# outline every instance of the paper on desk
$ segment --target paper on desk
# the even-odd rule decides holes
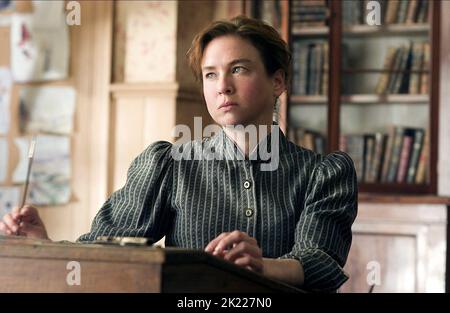
[[[11,95],[12,81],[11,74],[8,68],[4,67],[0,67],[0,134],[5,134],[9,131],[10,123],[10,101]]]
[[[8,166],[8,147],[7,142],[5,138],[0,138],[0,183],[4,183],[6,179]]]
[[[73,129],[73,117],[75,110],[75,89],[70,87],[30,87],[22,89],[20,94],[21,112],[21,128],[27,132],[46,132],[58,134],[70,134]]]
[[[43,135],[37,137],[35,152],[30,178],[30,182],[27,203],[38,205],[53,205],[66,203],[70,200],[71,190],[70,184],[71,172],[70,149],[70,138],[65,136],[51,136]],[[21,138],[17,138],[16,143],[19,147],[21,158],[21,162],[14,173],[13,178],[14,182],[24,182],[26,178],[27,158],[29,139]]]
[[[6,213],[10,213],[11,209],[19,205],[19,200],[20,194],[21,192],[20,187],[0,187],[0,220]]]
[[[34,13],[16,13],[11,16],[11,60],[13,77],[15,81],[20,82],[65,79],[68,75],[69,47],[69,41],[68,28],[65,18],[63,1],[33,1],[34,9]]]

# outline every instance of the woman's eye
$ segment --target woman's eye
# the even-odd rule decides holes
[[[205,76],[206,79],[210,79],[215,77],[215,73],[206,73]]]
[[[241,66],[236,66],[238,67],[234,67],[232,70],[232,73],[241,73],[246,70],[245,69],[245,68]]]

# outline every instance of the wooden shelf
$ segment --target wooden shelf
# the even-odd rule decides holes
[[[387,95],[365,94],[355,94],[353,95],[343,95],[341,98],[341,103],[346,104],[397,104],[401,103],[414,104],[428,104],[430,100],[428,94],[419,94],[415,95],[409,94],[391,94]]]
[[[426,194],[430,194],[430,185],[423,185],[400,183],[402,184],[396,183],[359,183],[358,188],[359,192],[363,192],[378,194],[376,193],[384,194],[406,195],[410,194],[415,195]]]
[[[305,36],[309,37],[320,36],[328,36],[329,34],[329,27],[327,26],[307,27],[302,27],[294,26],[292,29],[292,35],[295,36],[300,36],[304,37]]]
[[[311,104],[327,104],[328,102],[328,97],[324,95],[293,95],[290,97],[291,105]]]
[[[360,193],[358,196],[358,200],[361,202],[376,203],[383,203],[406,204],[441,204],[450,205],[450,197],[443,197],[428,195],[419,196],[417,195],[393,195],[387,194],[365,193]]]
[[[405,103],[408,104],[429,104],[429,94],[419,94],[415,95],[407,94],[378,95],[374,94],[355,94],[353,95],[343,95],[341,98],[341,103],[344,104],[401,104]],[[291,105],[312,105],[310,104],[323,105],[328,104],[328,97],[323,95],[293,95],[290,97]]]
[[[377,26],[363,25],[357,25],[345,26],[343,29],[343,37],[364,36],[384,36],[411,35],[427,35],[430,30],[429,24],[392,24],[388,25]]]
[[[351,74],[378,73],[425,73],[429,73],[429,70],[400,70],[380,69],[343,69],[342,72],[346,74]]]

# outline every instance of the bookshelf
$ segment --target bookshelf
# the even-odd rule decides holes
[[[293,53],[293,71],[295,75],[296,46],[300,40],[307,47],[310,42],[327,42],[329,55],[323,56],[322,65],[326,64],[320,75],[328,74],[327,89],[314,94],[307,92],[299,95],[293,84],[289,90],[284,111],[280,111],[280,120],[285,122],[283,130],[293,141],[298,133],[306,134],[296,128],[306,128],[326,139],[326,152],[340,150],[340,135],[382,133],[395,132],[395,126],[418,128],[429,133],[427,172],[426,179],[421,183],[374,181],[359,180],[358,215],[352,227],[352,246],[344,269],[350,276],[349,281],[341,287],[341,292],[367,292],[369,288],[367,278],[369,262],[377,261],[380,265],[381,284],[376,286],[373,292],[442,292],[450,290],[450,232],[447,227],[450,210],[449,188],[450,184],[450,146],[448,139],[450,135],[449,114],[450,43],[446,40],[450,34],[450,1],[427,1],[429,7],[425,18],[423,14],[420,22],[410,18],[408,23],[397,23],[392,7],[389,24],[386,17],[388,11],[385,5],[399,0],[379,1],[382,5],[382,22],[380,26],[364,25],[361,11],[355,23],[347,23],[344,4],[355,3],[361,7],[369,1],[314,0],[308,1],[315,5],[320,5],[325,2],[328,12],[322,25],[298,25],[292,17],[293,7],[303,1],[295,0],[277,0],[287,13],[281,17],[289,27],[280,33],[287,39]],[[392,47],[408,46],[411,41],[425,42],[429,44],[429,63],[426,67],[416,68],[407,66],[399,68],[385,67],[386,52]],[[398,75],[428,76],[427,91],[411,93],[404,86],[402,92],[374,92],[382,74],[388,78]],[[258,2],[246,0],[246,9]],[[425,1],[400,1],[418,4]],[[402,4],[404,10],[409,11],[408,5]]]
[[[354,161],[358,175],[360,191],[369,193],[416,194],[437,195],[437,172],[439,113],[439,70],[441,2],[424,0],[390,1],[379,1],[381,10],[381,25],[368,25],[365,20],[365,6],[369,1],[287,0],[267,1],[263,9],[261,1],[246,1],[246,10],[254,16],[269,22],[274,21],[288,28],[277,27],[284,38],[288,40],[292,52],[293,62],[291,87],[284,108],[280,112],[281,125],[292,141],[317,151],[314,142],[325,143],[326,149],[320,153],[342,150],[350,154]],[[310,132],[321,138],[303,139],[304,133]]]

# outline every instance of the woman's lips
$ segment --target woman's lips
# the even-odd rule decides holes
[[[232,109],[233,107],[237,106],[237,103],[231,102],[226,102],[222,104],[218,107],[219,110],[228,111]]]

